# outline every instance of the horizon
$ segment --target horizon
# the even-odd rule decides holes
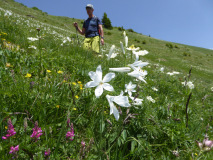
[[[197,1],[190,0],[186,2],[182,0],[170,2],[169,0],[165,0],[164,2],[155,2],[155,0],[151,0],[148,2],[144,0],[141,1],[137,0],[133,0],[134,3],[127,3],[130,2],[126,0],[122,1],[117,1],[115,2],[111,0],[101,2],[97,0],[88,0],[81,2],[76,3],[67,0],[58,1],[56,0],[51,0],[51,5],[50,5],[50,0],[43,1],[41,0],[34,1],[18,0],[14,0],[17,2],[22,3],[28,7],[36,7],[47,13],[51,15],[60,16],[65,16],[71,18],[82,19],[86,19],[88,16],[85,10],[85,6],[89,3],[94,5],[94,15],[97,15],[101,20],[105,11],[108,17],[112,22],[112,26],[117,27],[124,27],[124,29],[132,29],[136,32],[158,39],[171,42],[209,49],[213,50],[213,34],[212,30],[213,26],[213,21],[209,19],[213,16],[213,1],[208,0],[204,1],[197,0]],[[75,7],[70,8],[74,4]],[[122,11],[126,9],[126,12]],[[134,5],[136,3],[139,5]]]

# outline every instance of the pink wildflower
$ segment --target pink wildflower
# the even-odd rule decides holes
[[[42,134],[43,134],[41,128],[38,127],[38,123],[36,120],[34,128],[32,129],[33,131],[32,135],[30,137],[35,139],[36,142]]]
[[[69,130],[66,134],[66,138],[67,138],[72,141],[74,138],[73,137],[75,136],[74,133],[73,123],[71,123],[71,125],[70,129],[71,127],[70,132]]]
[[[49,147],[47,151],[45,151],[44,155],[46,156],[50,156],[51,150],[50,152],[50,148]]]
[[[10,151],[9,154],[13,154],[16,155],[19,150],[19,145],[18,145],[14,147],[12,147],[14,146],[10,147]]]
[[[8,120],[8,128],[6,136],[3,136],[2,139],[7,139],[12,136],[16,134],[15,130],[10,118]]]

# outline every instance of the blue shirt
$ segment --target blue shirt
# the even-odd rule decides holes
[[[93,18],[88,18],[88,19],[84,21],[83,26],[84,29],[85,27],[86,31],[85,36],[88,37],[92,37],[99,36],[98,27],[98,25],[102,24],[99,18],[95,16],[91,17]]]

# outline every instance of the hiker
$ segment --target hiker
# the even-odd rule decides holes
[[[99,53],[100,49],[99,42],[100,41],[99,38],[101,38],[101,44],[104,45],[104,35],[103,31],[102,24],[99,18],[94,15],[93,14],[94,8],[92,4],[87,4],[86,9],[87,13],[89,17],[88,19],[84,21],[82,31],[79,27],[77,22],[74,22],[74,26],[81,35],[85,35],[84,43],[83,44],[83,48],[88,49],[86,48],[90,48],[94,51],[98,53]]]

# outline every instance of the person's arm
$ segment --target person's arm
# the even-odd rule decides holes
[[[80,29],[77,22],[74,22],[73,24],[74,26],[81,35],[84,35],[85,33],[85,28],[82,28],[82,30]]]
[[[104,45],[104,35],[103,28],[101,24],[97,25],[99,26],[101,39],[101,44]]]

